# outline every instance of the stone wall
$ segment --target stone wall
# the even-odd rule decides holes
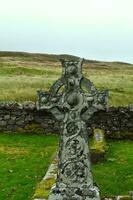
[[[107,112],[103,111],[98,112],[96,113],[88,124],[89,127],[89,125],[92,127],[101,128],[105,130],[106,138],[112,138],[124,139],[122,138],[129,139],[133,139],[133,107],[131,106],[127,106],[129,107],[110,107]]]
[[[49,113],[45,111],[37,111],[36,108],[35,103],[31,102],[25,102],[21,104],[15,102],[9,103],[1,102],[0,105],[0,132],[7,131],[11,133],[18,132],[33,134],[33,133],[40,134],[40,133],[45,134],[59,133],[59,126],[52,115]],[[133,106],[128,106],[130,107],[110,107],[108,111],[109,112],[102,111],[95,113],[95,114],[92,119],[88,122],[88,128],[90,133],[92,130],[92,128],[101,128],[105,130],[106,136],[108,138],[117,138],[121,139],[124,138],[133,139]]]

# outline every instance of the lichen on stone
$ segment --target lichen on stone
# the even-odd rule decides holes
[[[93,131],[94,133],[92,141],[92,144],[90,148],[91,154],[91,159],[93,163],[95,163],[99,161],[104,159],[105,158],[105,154],[108,148],[106,143],[105,140],[104,134],[104,130],[98,128],[94,128]]]
[[[56,178],[52,177],[41,181],[38,185],[36,189],[35,193],[33,197],[33,199],[38,198],[43,198],[47,199],[51,188],[54,184],[55,183],[55,179]]]

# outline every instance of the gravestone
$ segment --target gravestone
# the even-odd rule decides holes
[[[61,78],[56,81],[52,86],[48,92],[42,91],[38,91],[38,96],[37,107],[39,111],[44,109],[51,112],[60,123],[60,139],[59,154],[58,173],[57,177],[56,184],[52,189],[49,195],[48,200],[89,200],[91,199],[96,200],[100,199],[99,191],[98,187],[94,186],[91,170],[90,155],[88,145],[88,132],[86,124],[93,114],[99,110],[103,110],[107,108],[107,103],[108,91],[98,91],[90,80],[86,79],[82,74],[82,69],[83,59],[79,59],[78,61],[68,61],[61,59],[62,67],[62,74]]]
[[[104,135],[102,130],[100,129],[95,129],[94,132],[94,136],[97,143],[100,142],[102,142],[104,138]]]
[[[93,137],[91,143],[92,143],[90,148],[91,156],[91,162],[93,163],[97,163],[97,162],[105,160],[105,155],[108,149],[105,139],[104,134],[104,130],[99,128],[93,128]]]

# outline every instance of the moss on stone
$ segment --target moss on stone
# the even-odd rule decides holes
[[[16,129],[16,132],[20,133],[24,133],[25,132],[24,128],[20,128],[20,127]]]
[[[105,140],[104,134],[104,130],[102,129],[97,128],[93,130],[95,131],[94,132],[91,148],[91,150],[95,150],[97,152],[105,152],[107,150],[107,146]]]
[[[25,130],[26,132],[30,132],[39,134],[40,133],[44,133],[44,128],[41,127],[40,124],[33,122],[31,123],[30,123],[25,126]]]
[[[131,196],[127,196],[129,195],[125,196],[119,196],[119,198],[117,199],[122,200],[132,200]]]
[[[93,163],[95,163],[101,160],[103,160],[103,159],[108,148],[107,147],[104,136],[104,130],[97,128],[95,128],[94,131],[93,139],[92,140],[92,144],[90,148],[91,154],[91,159]]]
[[[35,193],[33,197],[33,199],[36,198],[42,198],[40,199],[44,198],[47,199],[52,186],[53,186],[55,182],[55,178],[53,177],[46,179],[41,181],[38,185],[36,189]]]

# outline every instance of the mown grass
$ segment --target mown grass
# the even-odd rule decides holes
[[[36,90],[41,89],[48,90],[51,85],[61,76],[61,66],[59,62],[54,62],[50,60],[52,57],[46,57],[43,61],[42,56],[40,61],[40,56],[36,62],[37,57],[32,55],[29,60],[27,54],[26,57],[21,56],[17,57],[0,57],[0,101],[8,100],[15,101],[13,100],[21,102],[29,100],[36,101]],[[98,89],[108,88],[110,92],[109,103],[110,105],[119,106],[125,106],[133,103],[133,66],[131,65],[117,63],[113,63],[90,62],[83,64],[83,71],[84,75],[92,81]]]
[[[113,141],[108,143],[109,145],[109,150],[107,154],[107,161],[103,162],[104,163],[99,163],[93,166],[93,170],[94,178],[97,184],[98,184],[101,191],[102,196],[119,195],[126,195],[131,191],[133,190],[133,142],[131,141]]]
[[[30,199],[34,193],[35,187],[41,180],[45,173],[54,155],[58,145],[58,136],[28,135],[23,135],[15,134],[17,135],[3,134],[1,132],[0,137],[0,200],[21,200]],[[92,166],[93,170],[94,179],[98,185],[100,189],[102,196],[116,195],[125,194],[132,190],[133,184],[133,143],[130,141],[108,141],[109,149],[107,156],[107,161],[102,162]]]
[[[45,173],[55,153],[57,148],[58,138],[55,136],[44,136],[46,137],[36,135],[32,135],[28,136],[24,135],[6,135],[1,133],[0,136],[0,200],[26,200],[30,199],[34,191],[36,184],[41,180]]]

